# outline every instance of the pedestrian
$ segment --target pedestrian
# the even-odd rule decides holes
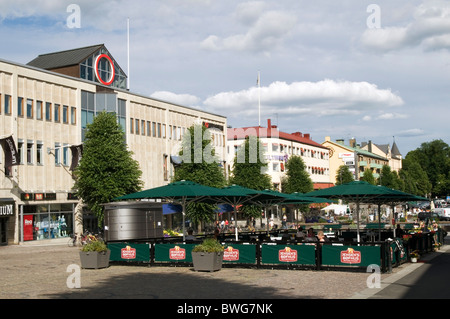
[[[297,230],[296,237],[296,238],[303,239],[305,236],[305,234],[304,234],[302,226],[299,226]]]
[[[317,235],[317,237],[320,243],[321,242],[329,242],[329,240],[326,236],[323,231],[319,231]]]

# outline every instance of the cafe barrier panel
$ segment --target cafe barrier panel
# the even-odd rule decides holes
[[[357,269],[362,270],[372,265],[379,265],[381,272],[390,272],[392,268],[409,260],[411,251],[417,251],[423,254],[432,250],[443,243],[444,232],[431,232],[408,235],[407,237],[391,239],[379,242],[355,242],[351,241],[337,242],[298,242],[294,241],[240,242],[230,242],[222,241],[224,248],[223,266],[227,267],[238,266],[249,266],[259,268],[270,267],[275,268],[279,267],[296,268],[310,268],[319,270],[336,268]],[[139,262],[151,265],[192,265],[192,259],[191,252],[198,243],[152,241],[146,242],[116,242],[108,243],[108,247],[111,251],[110,262]]]

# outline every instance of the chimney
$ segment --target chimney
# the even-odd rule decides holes
[[[372,144],[371,140],[369,140],[368,145],[368,151],[371,152],[372,152]]]
[[[336,139],[336,143],[343,145],[344,145],[344,139]]]
[[[303,136],[301,132],[295,132],[291,134],[295,136],[302,137]]]
[[[270,130],[271,126],[271,121],[269,118],[267,121],[267,128],[269,128]]]
[[[303,136],[307,139],[310,139],[310,134],[309,133],[305,133]]]
[[[356,146],[356,140],[357,139],[353,138],[349,140],[350,147],[351,147],[355,148]]]

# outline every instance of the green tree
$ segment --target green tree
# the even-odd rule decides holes
[[[341,165],[337,171],[336,176],[336,185],[339,185],[348,183],[354,181],[354,177],[352,173],[350,171],[348,166],[346,165]]]
[[[271,189],[272,185],[271,177],[267,174],[263,173],[268,164],[264,161],[261,142],[258,137],[251,136],[246,138],[243,144],[239,148],[234,160],[232,171],[229,180],[229,185],[238,185],[252,189],[258,190]],[[246,218],[250,218],[252,217],[257,218],[261,217],[261,208],[254,205],[243,205],[241,210]]]
[[[388,165],[383,165],[381,171],[380,175],[376,184],[388,187],[394,189],[400,189],[399,184],[398,175],[391,171],[391,167]]]
[[[407,186],[408,187],[414,188],[417,190],[414,194],[422,196],[426,196],[430,194],[432,190],[432,185],[428,178],[427,174],[421,166],[418,161],[411,157],[407,156],[402,162],[402,172],[402,177],[407,176],[409,179],[404,181],[413,185]]]
[[[286,193],[295,193],[293,192],[305,193],[309,192],[313,190],[313,183],[307,171],[306,172],[306,167],[302,158],[298,156],[291,156],[286,164],[286,178],[282,182],[282,191]]]
[[[375,177],[374,177],[371,169],[368,169],[366,168],[362,177],[360,177],[361,182],[362,181],[365,181],[371,184],[375,185],[376,183]]]
[[[183,160],[182,164],[175,169],[173,181],[188,180],[207,186],[220,188],[226,186],[226,181],[222,167],[220,166],[211,142],[211,136],[208,129],[201,125],[193,125],[187,129],[186,133],[183,137],[182,145],[182,149],[179,154]],[[214,220],[214,213],[215,205],[203,203],[192,203],[187,206],[186,216],[200,226],[202,222],[209,222]]]
[[[122,128],[118,123],[115,114],[103,112],[95,117],[93,123],[88,125],[85,140],[83,144],[83,155],[78,166],[74,172],[75,181],[74,188],[77,195],[99,219],[99,227],[103,220],[103,208],[101,204],[108,203],[117,197],[142,190],[143,183],[140,179],[142,174],[137,161],[132,158],[132,152],[128,150],[125,141],[125,137]]]
[[[448,194],[449,190],[445,185],[448,185],[450,178],[450,148],[448,144],[439,139],[440,140],[434,140],[426,143],[422,143],[420,147],[413,151],[410,151],[405,157],[406,162],[417,162],[426,174],[432,186],[431,190],[432,196],[444,196]]]

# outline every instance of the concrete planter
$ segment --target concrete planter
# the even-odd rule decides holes
[[[98,252],[92,251],[86,252],[80,251],[80,255],[81,267],[85,269],[92,269],[107,268],[109,265],[110,255],[111,251],[109,249],[105,252]]]
[[[192,259],[195,271],[207,271],[211,272],[220,270],[222,268],[223,256],[223,252],[214,252],[210,253],[206,252],[192,252]]]

